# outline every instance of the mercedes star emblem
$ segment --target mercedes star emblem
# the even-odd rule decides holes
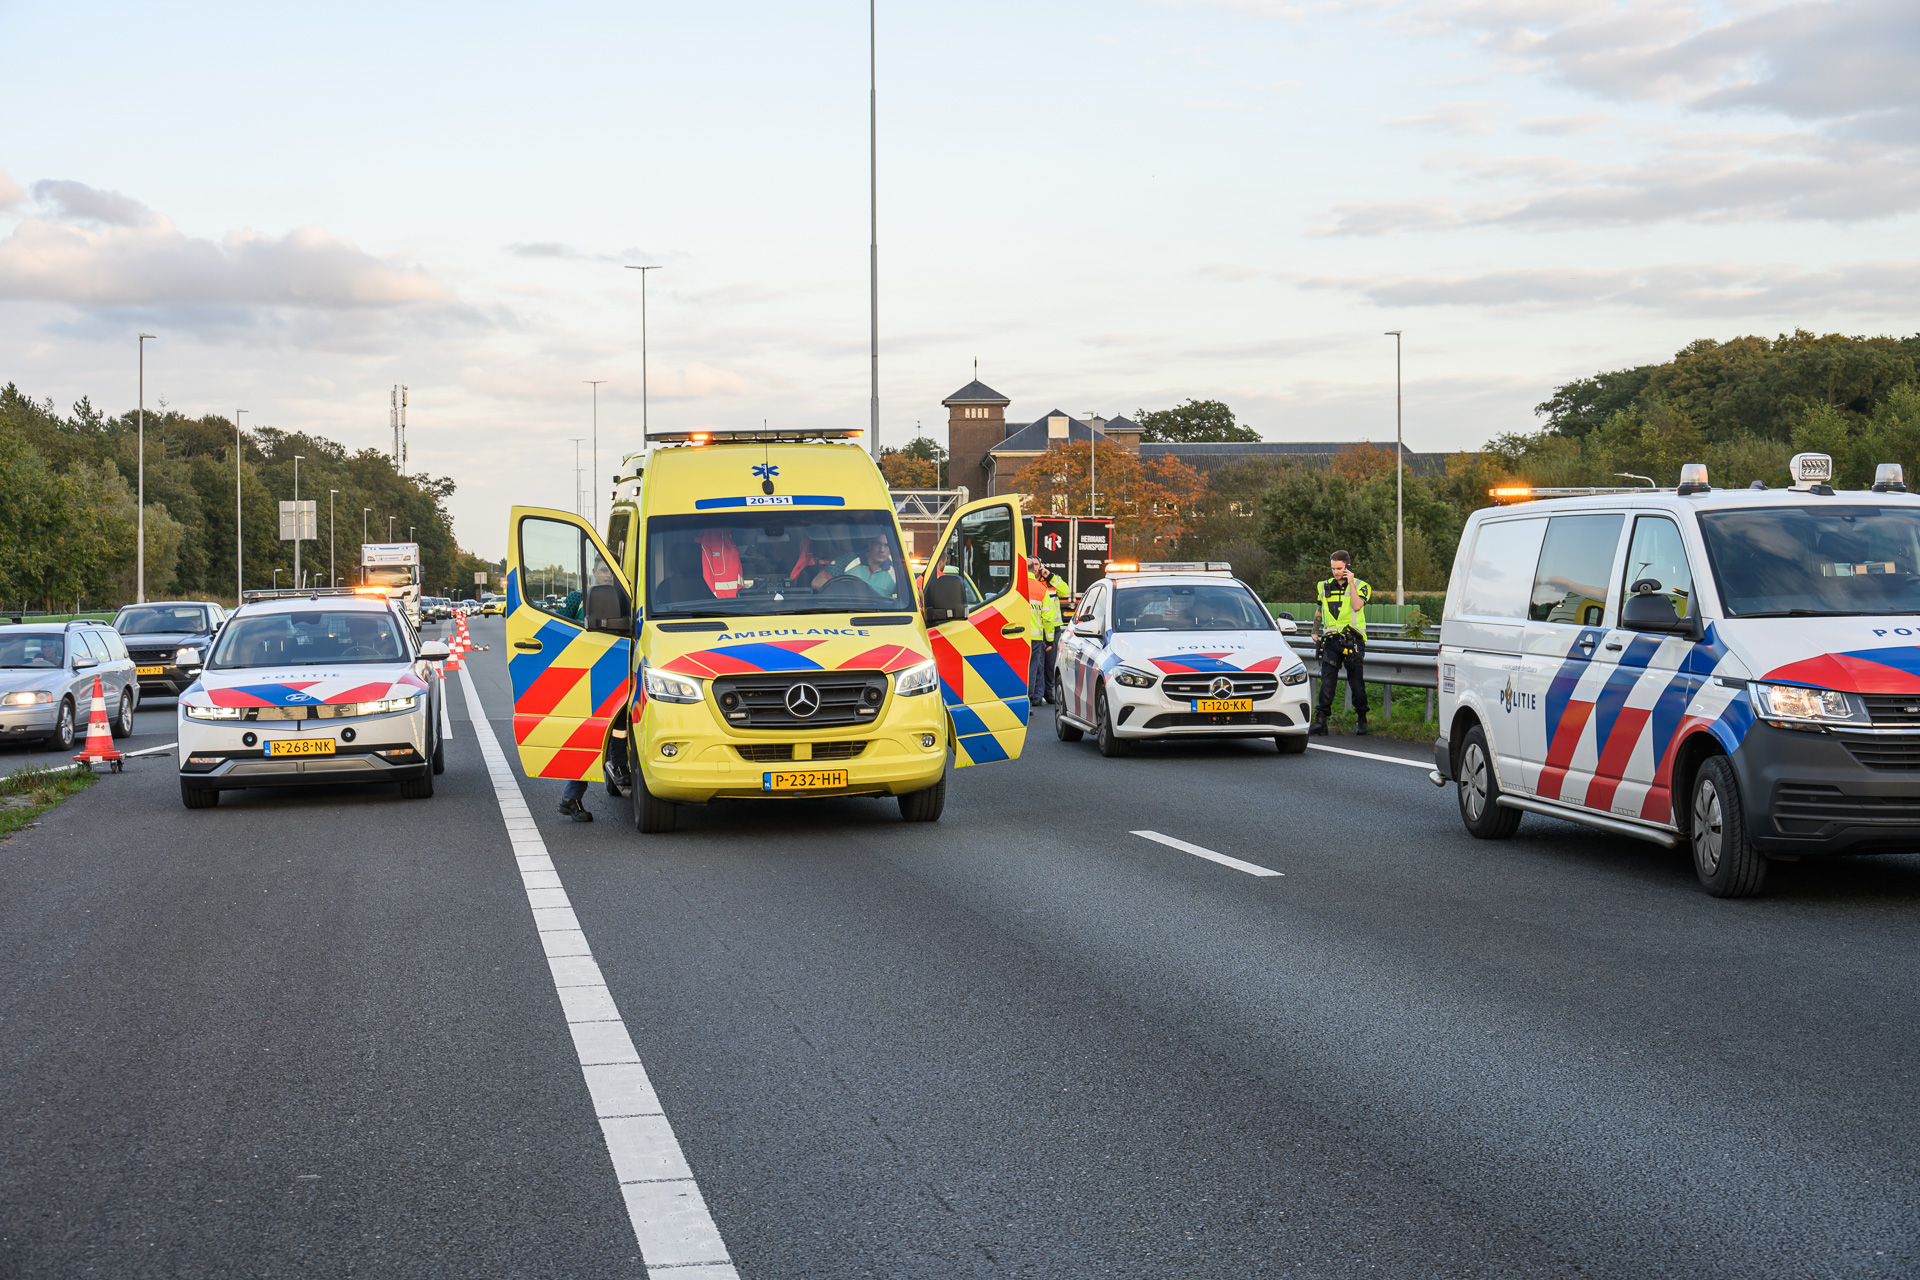
[[[1211,693],[1214,698],[1224,698],[1230,696],[1233,691],[1233,684],[1230,678],[1225,676],[1218,676],[1211,682]]]
[[[798,683],[790,687],[785,699],[787,712],[797,718],[811,717],[820,707],[820,697],[815,687],[805,683]]]

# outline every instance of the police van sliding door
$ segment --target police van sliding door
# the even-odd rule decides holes
[[[1023,748],[1029,707],[1028,678],[1033,628],[1024,540],[1018,500],[999,496],[963,506],[943,534],[928,567],[928,583],[937,575],[962,574],[971,584],[968,617],[928,628],[943,698],[954,727],[956,764],[961,767],[1017,758]]]
[[[514,710],[514,735],[522,766],[528,776],[593,781],[602,779],[602,753],[613,721],[629,695],[631,641],[625,636],[585,630],[585,589],[597,583],[615,583],[631,602],[631,590],[613,558],[587,523],[563,511],[514,507],[510,515],[506,634]]]
[[[1602,752],[1602,761],[1618,761],[1618,770],[1603,769],[1590,790],[1590,806],[1663,823],[1673,822],[1672,761],[1690,704],[1711,677],[1718,660],[1716,646],[1679,636],[1617,631],[1609,639],[1623,643],[1619,658],[1623,668],[1632,666],[1638,681],[1620,716],[1631,724],[1634,740]],[[1680,528],[1668,516],[1651,514],[1635,517],[1627,554],[1615,581],[1624,598],[1638,581],[1652,580],[1654,592],[1668,598],[1677,617],[1687,619],[1698,608],[1690,559]]]
[[[1619,605],[1609,594],[1620,552],[1625,517],[1619,513],[1582,514],[1551,517],[1537,564],[1529,602],[1525,673],[1516,690],[1510,714],[1520,725],[1528,788],[1541,798],[1585,806],[1603,753],[1595,747],[1595,730],[1604,735],[1617,718],[1626,689],[1613,679],[1620,654],[1619,633],[1610,630]]]

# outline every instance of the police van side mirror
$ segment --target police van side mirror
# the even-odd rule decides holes
[[[923,613],[928,624],[936,624],[960,619],[966,616],[965,589],[959,574],[943,574],[935,576],[925,590],[923,604]]]
[[[1664,594],[1644,592],[1627,597],[1622,609],[1621,624],[1624,629],[1645,632],[1675,634],[1692,634],[1695,629],[1693,618],[1682,618],[1676,613],[1672,600]]]
[[[633,631],[630,603],[625,592],[616,584],[604,583],[590,586],[586,592],[584,615],[585,626],[588,631],[598,631],[630,636]]]

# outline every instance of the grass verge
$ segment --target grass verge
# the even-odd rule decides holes
[[[25,827],[63,800],[93,784],[95,777],[89,769],[52,769],[26,764],[0,780],[0,838],[4,838]]]
[[[1403,686],[1394,690],[1392,719],[1385,717],[1384,686],[1367,685],[1369,707],[1368,722],[1369,735],[1431,745],[1438,735],[1437,720],[1425,719],[1427,691]],[[1335,694],[1334,709],[1328,725],[1337,734],[1352,734],[1357,724],[1357,715],[1344,707],[1346,687],[1343,679]]]

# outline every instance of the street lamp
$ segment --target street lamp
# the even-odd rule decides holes
[[[1384,336],[1394,336],[1396,340],[1396,605],[1404,605],[1404,547],[1403,482],[1404,464],[1402,420],[1401,373],[1401,353],[1402,331],[1385,331]]]
[[[240,415],[249,411],[238,408],[235,415],[236,521],[236,603],[240,602],[243,591],[243,523],[241,460],[243,456]]]
[[[295,508],[294,517],[295,541],[295,560],[294,573],[296,590],[302,587],[300,568],[301,560],[301,538],[302,526],[298,495],[298,465],[304,455],[294,455],[293,499]]]
[[[337,584],[336,559],[337,543],[335,517],[335,496],[339,491],[335,489],[329,489],[329,528],[330,532],[329,563],[329,588]]]
[[[138,337],[138,478],[136,603],[145,603],[144,476],[144,341],[158,337],[141,332]]]
[[[389,542],[393,541],[394,535],[394,524],[396,520],[395,516],[391,515],[388,517],[389,523]]]
[[[877,77],[875,0],[870,0],[870,286],[871,362],[870,418],[871,451],[877,461],[880,452],[879,425],[877,236]]]
[[[599,480],[597,453],[597,388],[607,380],[583,380],[593,386],[593,433],[592,456],[592,473],[595,477],[593,488],[593,512],[592,523],[598,528],[598,516],[597,499]]]
[[[580,486],[580,446],[585,438],[569,438],[576,446],[576,514],[582,514],[581,509],[582,505]]]
[[[647,273],[661,268],[659,264],[642,266],[628,265],[625,269],[642,271],[642,391],[643,413],[643,445],[648,442],[648,386],[647,377],[648,367],[647,344]]]

